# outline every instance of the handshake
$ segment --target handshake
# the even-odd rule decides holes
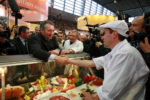
[[[59,65],[64,65],[69,64],[69,58],[67,56],[61,55],[63,56],[55,56],[54,61],[55,59],[56,63],[61,64]]]

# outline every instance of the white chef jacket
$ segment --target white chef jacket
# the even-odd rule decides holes
[[[149,70],[144,60],[138,50],[137,50],[128,43],[127,40],[123,40],[123,41],[119,43],[113,48],[111,52],[106,55],[101,57],[95,58],[93,60],[95,64],[97,69],[99,69],[104,68],[104,72],[105,70],[103,85],[99,87],[98,86],[97,93],[98,95],[101,100],[144,100],[145,90],[145,84],[147,80],[149,72]]]
[[[75,53],[82,52],[84,47],[83,48],[83,43],[81,41],[77,40],[71,44],[70,45],[70,40],[66,40],[64,44],[64,49],[70,49],[74,51]]]

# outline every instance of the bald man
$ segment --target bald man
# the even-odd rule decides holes
[[[132,42],[131,40],[131,44],[137,48],[141,53],[145,61],[149,68],[150,70],[150,43],[148,41],[149,38],[147,37],[146,36],[143,43],[142,40],[139,44],[138,42],[136,46],[134,41]],[[141,16],[137,17],[133,20],[129,29],[130,33],[129,31],[129,34],[131,37],[134,36],[134,32],[132,31],[140,32],[142,35],[142,32],[146,32],[146,30],[144,26],[144,16]],[[149,97],[150,91],[150,75],[147,83],[146,92],[145,100],[150,100],[150,95]],[[150,33],[146,33],[149,34],[150,34]]]
[[[145,32],[146,31],[144,27],[143,28],[144,20],[144,16],[141,16],[137,17],[133,20],[129,29],[130,33],[130,35],[133,35],[134,34],[133,31],[140,32]]]
[[[129,29],[130,32],[129,33],[130,36],[134,35],[134,34],[133,30],[134,31],[142,33],[147,31],[146,30],[144,26],[144,16],[140,16],[138,17],[133,20]],[[148,41],[148,37],[145,37],[144,42],[144,44],[142,41],[139,43],[138,42],[136,48],[140,50],[144,57],[145,59],[145,55],[146,57],[148,55],[149,57],[150,49],[150,43]],[[150,67],[150,61],[146,61],[149,67]],[[144,53],[147,53],[146,56]],[[146,33],[149,34],[150,34],[150,33]],[[139,44],[139,48],[138,47]]]

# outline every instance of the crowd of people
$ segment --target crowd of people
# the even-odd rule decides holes
[[[100,25],[99,29],[101,30],[100,35],[101,41],[96,41],[94,44],[98,51],[99,52],[103,51],[103,54],[98,53],[92,57],[91,56],[92,60],[75,60],[71,59],[63,55],[70,54],[74,54],[79,53],[84,51],[85,52],[90,53],[92,46],[90,46],[90,38],[86,35],[80,35],[77,30],[72,30],[65,38],[65,34],[63,32],[59,32],[54,35],[55,26],[53,22],[49,21],[43,21],[40,25],[40,27],[36,27],[37,32],[30,35],[29,28],[25,26],[20,26],[18,29],[17,35],[14,35],[14,38],[6,36],[5,30],[0,23],[0,56],[19,54],[31,54],[35,57],[46,62],[49,60],[55,60],[56,63],[63,65],[72,64],[77,65],[83,67],[96,67],[97,70],[104,69],[104,80],[102,86],[98,87],[97,92],[97,96],[93,97],[93,96],[86,92],[83,93],[84,95],[83,99],[86,100],[145,100],[150,100],[149,96],[150,92],[150,81],[149,77],[150,59],[150,45],[149,40],[150,38],[146,36],[143,41],[136,41],[133,38],[135,34],[134,30],[135,31],[140,33],[147,32],[146,28],[144,27],[145,21],[145,16],[141,16],[135,18],[132,22],[130,28],[125,21],[121,20],[114,21],[106,23],[107,24]],[[25,72],[28,70],[26,66],[23,66]],[[22,69],[18,69],[19,72]]]

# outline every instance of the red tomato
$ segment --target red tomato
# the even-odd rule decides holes
[[[89,83],[91,81],[91,77],[88,75],[86,75],[83,80],[84,83]]]
[[[99,79],[95,79],[92,83],[95,85],[99,86],[102,85],[102,81]]]
[[[92,75],[92,80],[96,79],[96,76],[94,75]]]

